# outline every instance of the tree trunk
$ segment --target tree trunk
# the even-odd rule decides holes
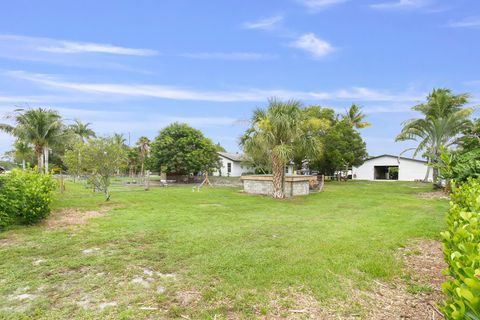
[[[273,195],[272,193],[273,198],[284,198],[283,187],[282,189],[283,176],[284,170],[285,170],[283,162],[273,153],[272,154],[272,177],[273,191]]]
[[[25,159],[22,159],[22,169],[25,170],[26,166]]]
[[[46,174],[49,172],[49,151],[48,147],[44,147],[43,151],[44,155],[44,170]]]
[[[144,161],[142,158],[141,169],[141,174],[143,178],[145,176],[144,169]]]
[[[434,188],[441,188],[441,187],[438,180],[438,168],[434,167],[432,171],[433,184]]]
[[[428,162],[427,165],[427,169],[426,174],[424,180],[424,182],[428,182],[428,180],[430,172],[431,167],[429,166],[430,162]]]
[[[35,151],[37,159],[37,166],[39,173],[43,173],[43,148],[39,146],[36,146],[35,149]]]

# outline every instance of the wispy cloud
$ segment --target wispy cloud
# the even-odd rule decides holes
[[[370,5],[371,8],[381,10],[405,10],[425,8],[433,4],[435,2],[432,0],[398,0],[394,1],[391,1],[379,3],[374,4]]]
[[[61,54],[73,54],[90,53],[137,56],[149,56],[156,55],[157,51],[149,49],[140,49],[100,43],[82,42],[78,42],[39,37],[34,37],[6,34],[0,34],[0,40],[4,45],[8,42],[10,47],[16,47],[20,49],[24,49],[27,48],[33,51],[45,52]]]
[[[247,61],[256,60],[268,60],[273,59],[278,57],[276,55],[260,53],[250,52],[202,52],[198,53],[186,53],[179,55],[187,58],[197,59],[214,60],[243,60]]]
[[[290,44],[290,46],[303,50],[309,53],[312,57],[317,58],[321,58],[335,51],[335,48],[329,43],[319,38],[313,33],[309,33],[301,36]]]
[[[480,28],[480,16],[475,16],[477,17],[468,17],[464,19],[458,21],[452,22],[448,24],[448,27],[455,28]]]
[[[302,4],[312,10],[316,11],[325,9],[329,7],[347,2],[348,0],[299,0]]]
[[[219,102],[257,102],[265,101],[270,97],[275,96],[281,99],[286,99],[293,98],[310,101],[327,101],[331,100],[346,101],[381,101],[385,102],[396,101],[419,101],[424,95],[424,93],[420,94],[410,93],[398,93],[394,94],[387,92],[361,87],[356,87],[331,91],[302,91],[279,89],[253,89],[226,91],[198,90],[174,86],[134,84],[98,83],[80,82],[70,81],[55,77],[43,74],[34,74],[21,71],[12,71],[7,74],[13,77],[36,83],[44,87],[59,90],[66,90],[69,92],[79,92],[84,94],[114,96],[112,97],[127,96],[138,98],[156,98],[176,100],[206,101]]]
[[[255,21],[242,23],[243,28],[248,29],[258,29],[271,30],[273,29],[280,24],[283,20],[283,16],[274,16],[266,18]]]

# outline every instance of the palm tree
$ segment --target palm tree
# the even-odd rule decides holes
[[[75,119],[73,124],[69,126],[69,128],[73,134],[80,138],[82,142],[84,142],[88,139],[96,136],[95,132],[90,128],[91,123],[84,123],[78,119]]]
[[[403,152],[414,149],[414,157],[422,151],[427,159],[429,164],[437,163],[441,152],[441,148],[448,148],[459,143],[461,140],[460,134],[472,126],[472,122],[468,119],[473,110],[472,108],[463,108],[463,105],[467,103],[469,97],[465,94],[454,95],[449,89],[434,89],[431,94],[427,97],[427,102],[413,107],[412,109],[423,114],[424,118],[411,119],[404,122],[400,134],[396,137],[396,141],[401,141],[412,140],[418,142],[417,147],[408,149]],[[438,166],[433,166],[433,181],[436,185],[438,177]],[[425,179],[428,180],[429,170],[429,166]]]
[[[274,198],[284,198],[283,181],[286,164],[294,158],[296,149],[305,150],[301,145],[311,144],[310,151],[317,148],[314,140],[308,138],[302,128],[304,126],[301,108],[301,103],[295,100],[290,100],[286,102],[281,102],[274,99],[270,99],[268,109],[255,109],[251,122],[251,126],[242,137],[240,142],[244,149],[246,155],[267,154],[270,158],[272,170],[273,194]]]
[[[49,148],[60,140],[63,135],[63,126],[60,115],[54,110],[42,108],[35,109],[16,109],[13,114],[7,117],[13,120],[16,125],[0,124],[0,130],[7,132],[24,141],[33,145],[36,157],[39,172],[48,172],[48,162]]]
[[[112,138],[114,142],[115,143],[122,146],[126,146],[126,139],[122,133],[114,133],[114,134]]]
[[[354,127],[358,129],[368,127],[371,125],[369,122],[363,121],[366,116],[366,115],[361,112],[361,108],[356,105],[357,104],[352,104],[351,106],[346,112],[344,116],[344,119]]]
[[[150,141],[147,137],[143,136],[138,139],[137,144],[139,152],[141,164],[141,175],[144,176],[144,168],[145,158],[149,151],[150,147]]]
[[[24,140],[17,139],[14,144],[13,156],[14,156],[15,161],[21,161],[22,163],[22,169],[25,170],[26,166],[26,160],[31,158],[33,155],[32,150],[33,152],[31,145],[23,141]]]

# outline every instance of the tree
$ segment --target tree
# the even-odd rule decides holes
[[[284,198],[283,183],[286,163],[292,161],[295,156],[295,151],[309,149],[313,153],[318,149],[317,140],[309,138],[308,131],[304,129],[308,127],[307,120],[303,115],[301,109],[301,102],[294,100],[290,100],[286,102],[282,102],[275,99],[270,99],[267,109],[256,109],[252,117],[250,126],[241,139],[241,144],[245,152],[248,156],[255,157],[259,155],[263,157],[269,156],[272,170],[273,194],[274,198]]]
[[[110,199],[110,188],[111,177],[114,176],[119,166],[126,162],[126,150],[112,138],[96,138],[88,140],[86,143],[79,143],[75,146],[75,150],[67,150],[65,156],[66,165],[74,172],[78,170],[87,176],[87,181],[92,184],[95,190],[102,191],[105,195],[106,202]],[[81,152],[82,156],[82,163],[76,162],[77,156],[77,151]]]
[[[448,89],[434,89],[427,97],[427,102],[413,107],[412,109],[421,113],[424,117],[407,120],[403,123],[403,127],[400,133],[396,138],[396,141],[401,141],[412,140],[418,142],[417,148],[412,148],[414,151],[414,157],[418,154],[422,152],[427,159],[429,164],[433,166],[433,183],[437,186],[438,174],[438,168],[436,165],[440,159],[441,148],[448,148],[461,142],[460,134],[472,126],[472,122],[468,119],[473,110],[472,108],[462,108],[468,101],[468,95],[464,94],[455,95]],[[428,177],[429,171],[426,172],[425,181]]]
[[[128,146],[126,144],[127,140],[126,139],[122,133],[114,133],[113,137],[112,138],[113,142],[123,147],[124,147]]]
[[[215,145],[216,151],[221,152],[226,152],[226,150],[223,146],[222,147],[220,143],[218,143]]]
[[[22,166],[22,169],[25,170],[26,168],[26,162],[30,160],[33,156],[33,151],[31,145],[30,145],[22,140],[18,139],[14,142],[13,147],[14,147],[13,152],[13,158],[15,162],[21,162]]]
[[[137,147],[139,152],[139,158],[141,165],[141,175],[145,177],[145,170],[144,172],[145,164],[145,159],[148,154],[150,150],[150,141],[147,137],[143,136],[138,139],[137,143]]]
[[[332,175],[336,173],[336,172],[348,170],[351,166],[358,166],[362,164],[367,157],[366,145],[358,132],[352,127],[350,122],[344,119],[343,120],[337,121],[328,131],[324,138],[324,152],[318,160],[312,162],[310,167],[325,174]]]
[[[368,122],[364,121],[366,115],[361,112],[361,108],[356,105],[357,104],[352,104],[350,108],[346,111],[346,113],[343,118],[353,127],[359,129],[371,126],[372,125]]]
[[[219,158],[216,152],[215,146],[210,139],[205,138],[201,131],[192,128],[186,124],[174,123],[163,129],[162,129],[151,145],[151,157],[155,159],[155,162],[158,168],[163,167],[167,173],[178,175],[183,175],[196,174],[200,172],[210,172],[219,168]]]
[[[49,148],[62,139],[64,132],[64,128],[60,116],[57,111],[49,109],[39,108],[35,109],[16,109],[13,114],[6,118],[12,119],[15,125],[4,124],[0,124],[0,130],[4,131],[11,134],[17,138],[33,145],[37,160],[37,163],[39,172],[48,172],[48,164]]]
[[[90,128],[91,123],[84,123],[78,119],[75,119],[73,124],[69,126],[70,131],[83,142],[90,138],[94,138],[96,135],[94,131]]]

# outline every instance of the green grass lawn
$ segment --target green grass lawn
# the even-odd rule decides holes
[[[337,301],[347,301],[352,289],[368,290],[374,279],[388,281],[401,273],[401,263],[395,256],[396,249],[412,238],[436,238],[445,227],[444,218],[448,203],[444,200],[419,198],[415,193],[429,191],[431,187],[416,183],[388,182],[360,182],[332,183],[326,185],[324,192],[280,201],[264,197],[242,194],[237,188],[204,188],[198,193],[192,193],[191,187],[154,188],[149,191],[133,188],[126,188],[113,193],[109,211],[105,215],[91,219],[84,225],[50,228],[45,225],[18,227],[0,233],[0,318],[81,318],[122,318],[141,319],[189,317],[193,319],[219,319],[236,316],[247,318],[255,318],[271,312],[272,300],[281,297],[285,308],[289,308],[289,296],[294,292],[310,296],[327,306]],[[102,195],[92,193],[81,185],[69,183],[65,194],[57,194],[54,208],[78,208],[82,210],[97,210],[104,205]]]

